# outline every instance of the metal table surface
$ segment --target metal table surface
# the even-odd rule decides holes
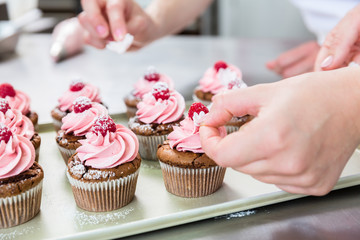
[[[17,54],[9,58],[0,60],[0,82],[11,82],[16,88],[24,91],[29,94],[32,100],[32,109],[39,113],[39,123],[46,123],[51,121],[50,112],[57,102],[57,98],[65,91],[71,79],[78,76],[100,87],[104,102],[109,106],[110,113],[124,112],[125,108],[122,99],[132,88],[133,83],[141,76],[147,66],[153,65],[174,79],[176,87],[187,99],[191,98],[192,91],[205,69],[216,61],[221,59],[239,66],[243,72],[245,82],[249,85],[277,81],[279,77],[265,69],[265,62],[298,43],[297,41],[281,41],[262,39],[242,39],[207,37],[169,37],[158,41],[138,52],[119,55],[109,51],[101,51],[87,46],[83,53],[58,64],[53,63],[50,59],[48,52],[51,39],[50,35],[44,34],[22,36],[18,45]],[[167,239],[171,238],[182,239],[358,239],[360,235],[360,185],[349,188],[335,191],[323,197],[307,197],[247,211],[192,223],[131,237],[129,239]]]

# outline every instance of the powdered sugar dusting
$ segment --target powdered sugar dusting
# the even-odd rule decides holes
[[[94,180],[110,178],[115,176],[115,173],[113,172],[106,171],[92,170],[88,170],[83,176],[84,179]]]
[[[80,163],[76,165],[75,165],[70,168],[70,171],[73,175],[78,176],[83,176],[81,175],[85,174],[86,170],[85,166]]]
[[[0,238],[2,240],[9,240],[16,239],[23,236],[28,235],[40,230],[40,227],[27,226],[27,227],[22,226],[18,226],[16,227],[5,229],[1,229]]]
[[[9,108],[10,110],[10,107],[7,100],[3,98],[0,98],[0,111],[4,113],[4,115]]]

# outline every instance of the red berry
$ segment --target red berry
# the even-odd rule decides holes
[[[193,121],[194,112],[195,113],[199,114],[200,112],[204,112],[206,115],[209,111],[208,108],[206,106],[199,102],[196,102],[192,104],[189,110],[188,115]]]
[[[169,99],[170,95],[170,92],[168,86],[165,82],[157,82],[153,87],[152,94],[155,98],[156,100],[163,99],[161,100],[165,100]]]
[[[4,115],[7,111],[8,109],[9,111],[10,107],[7,100],[3,98],[0,98],[0,111],[4,113]]]
[[[97,118],[94,123],[91,130],[92,130],[92,132],[98,135],[98,133],[101,133],[103,137],[104,136],[105,136],[108,131],[111,132],[116,132],[116,125],[112,118],[111,117],[107,115],[102,115]]]
[[[9,140],[12,135],[12,133],[9,128],[4,125],[1,124],[0,127],[0,142],[4,140],[6,144],[7,143],[8,143]]]
[[[237,79],[235,80],[233,80],[228,83],[228,89],[230,90],[234,88],[235,87],[240,88],[241,84],[241,82]]]
[[[85,111],[86,110],[90,109],[92,107],[91,100],[88,98],[84,96],[77,97],[73,104],[73,108],[75,113],[81,113]]]
[[[1,98],[5,98],[7,96],[13,97],[17,94],[16,93],[12,85],[8,83],[4,83],[0,85],[0,96]]]
[[[148,81],[159,81],[160,77],[160,75],[156,70],[154,67],[149,67],[146,72],[144,76],[144,80],[145,79]]]
[[[218,61],[214,64],[214,68],[216,71],[217,73],[222,67],[222,69],[226,69],[228,66],[226,62],[222,61]]]
[[[70,85],[70,91],[76,92],[82,90],[85,86],[85,84],[80,80],[74,80]]]

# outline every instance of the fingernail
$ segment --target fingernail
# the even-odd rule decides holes
[[[325,68],[331,65],[333,61],[333,56],[328,56],[328,57],[324,59],[324,60],[321,64],[321,68]]]
[[[114,34],[117,40],[119,41],[123,39],[124,35],[124,31],[121,29],[117,29]]]
[[[105,37],[106,33],[106,28],[104,26],[100,25],[96,27],[96,30],[100,36],[101,37]]]

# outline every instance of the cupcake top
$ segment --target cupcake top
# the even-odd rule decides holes
[[[29,139],[31,139],[34,135],[34,126],[31,120],[20,112],[20,111],[15,109],[11,109],[9,104],[7,100],[3,98],[0,98],[0,123],[4,124],[6,126],[15,134],[20,135]]]
[[[158,82],[153,86],[152,91],[146,94],[141,102],[137,104],[138,111],[137,109],[136,115],[141,122],[146,123],[151,123],[164,124],[173,122],[177,121],[182,118],[185,110],[185,101],[182,95],[176,91],[170,91],[168,85],[163,82]]]
[[[107,109],[102,105],[96,102],[92,102],[89,98],[83,96],[79,96],[73,103],[73,111],[66,115],[62,120],[62,124],[61,129],[65,131],[65,134],[72,133],[76,136],[82,136],[86,134],[91,128],[94,122],[99,116],[103,115],[107,115],[108,113]]]
[[[10,131],[10,129],[2,124],[0,124],[0,179],[2,179],[15,176],[27,170],[34,164],[35,158],[35,149],[30,140],[22,136],[14,134]]]
[[[199,130],[200,124],[203,120],[205,116],[209,111],[206,106],[201,103],[197,102],[192,104],[189,110],[187,118],[180,122],[181,126],[179,127],[174,126],[174,131],[168,135],[169,144],[171,148],[182,152],[189,151],[195,153],[205,153],[201,146]],[[223,127],[219,128],[220,132],[220,136],[226,136],[226,129]]]
[[[74,80],[70,85],[69,89],[63,94],[63,96],[58,99],[59,105],[60,110],[63,111],[72,110],[71,108],[75,99],[81,96],[84,96],[88,98],[93,102],[98,102],[100,103],[101,101],[98,88],[88,83],[85,83],[81,80]]]
[[[125,163],[133,161],[137,156],[139,148],[139,144],[138,140],[133,132],[120,124],[116,124],[109,116],[105,115],[97,118],[91,130],[86,135],[86,139],[78,141],[83,145],[76,149],[78,158],[79,158],[83,165],[94,168],[103,169],[113,168]]]
[[[15,90],[11,84],[7,83],[4,83],[0,85],[0,96],[1,98],[5,98],[8,102],[11,108],[14,109],[21,111],[21,113],[25,115],[29,113],[30,111],[30,99],[28,95],[21,91],[17,90]]]
[[[172,90],[174,89],[174,84],[172,79],[166,75],[164,74],[159,73],[153,66],[150,66],[146,71],[143,77],[142,77],[134,84],[134,88],[133,95],[138,98],[142,99],[146,93],[152,91],[153,86],[158,82],[163,82],[167,83],[168,87]]]
[[[206,70],[205,74],[204,75],[200,80],[199,84],[200,84],[198,88],[202,91],[205,92],[211,92],[212,94],[216,94],[226,89],[227,85],[227,80],[228,82],[227,76],[231,74],[235,74],[235,75],[238,79],[242,79],[242,74],[240,70],[236,66],[229,64],[226,63],[222,61],[219,61],[214,64],[214,66]]]

